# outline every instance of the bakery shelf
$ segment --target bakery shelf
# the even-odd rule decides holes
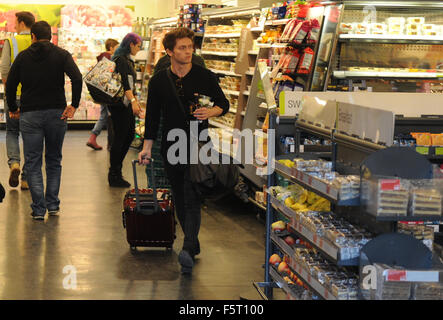
[[[325,198],[335,204],[339,206],[359,206],[360,204],[359,199],[341,200],[339,198],[339,190],[330,184],[324,181],[310,175],[295,168],[290,168],[282,164],[275,160],[275,169],[277,173],[284,176],[293,182],[298,184],[306,189],[315,193]]]
[[[239,38],[241,35],[241,33],[227,33],[223,34],[205,34],[205,38]]]
[[[238,91],[230,90],[226,89],[222,89],[225,94],[230,95],[239,96],[240,94],[240,92]]]
[[[233,132],[233,128],[231,127],[229,127],[218,122],[217,121],[209,120],[209,124],[215,127],[220,128],[226,130],[231,133]]]
[[[208,69],[213,72],[213,73],[226,75],[228,76],[232,76],[241,77],[241,75],[231,71],[222,70],[212,69]]]
[[[358,78],[356,79],[367,78],[392,78],[413,79],[435,79],[443,77],[443,73],[429,72],[398,72],[376,71],[334,71],[333,74],[334,77],[339,79]]]
[[[295,261],[294,257],[295,255],[293,249],[288,245],[281,239],[275,235],[271,234],[271,239],[289,258],[288,265],[293,273],[304,283],[309,286],[312,290],[326,300],[336,300],[336,297],[325,287],[316,279],[311,276],[311,274]]]
[[[258,202],[254,199],[251,197],[250,197],[247,199],[257,207],[264,211],[266,211],[266,209],[265,205]]]
[[[292,231],[306,240],[312,244],[318,251],[322,252],[324,256],[333,262],[340,266],[356,266],[360,263],[358,258],[348,259],[341,259],[341,248],[339,248],[326,239],[317,235],[297,221],[295,215],[295,211],[294,211],[286,206],[274,197],[271,194],[271,204],[273,208],[281,213],[290,220],[290,226]]]
[[[379,35],[357,34],[341,34],[339,37],[340,41],[366,42],[394,43],[408,43],[415,44],[419,43],[428,44],[442,44],[443,40],[443,36],[436,36],[414,35]]]
[[[202,55],[207,55],[222,56],[235,57],[239,54],[236,52],[225,52],[207,51],[201,51]]]
[[[248,54],[251,55],[258,55],[259,53],[260,52],[253,50],[248,51]]]
[[[287,282],[283,280],[282,276],[272,267],[271,269],[270,267],[270,274],[272,278],[277,283],[278,287],[282,289],[291,299],[292,300],[298,300],[295,294],[290,287]]]

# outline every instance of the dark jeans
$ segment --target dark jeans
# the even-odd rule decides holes
[[[9,109],[5,98],[4,102],[6,122],[6,145],[8,160],[8,165],[10,166],[14,163],[20,163],[21,159],[20,158],[20,148],[19,137],[20,133],[19,126],[19,120],[10,118],[9,113]],[[26,180],[26,171],[24,164],[21,176],[21,180]],[[17,104],[20,108],[20,101],[17,96]]]
[[[44,215],[47,209],[58,209],[60,204],[59,194],[61,175],[62,146],[67,128],[67,123],[60,119],[64,110],[60,109],[52,109],[48,110],[36,111],[22,113],[20,116],[20,129],[23,139],[25,160],[27,171],[27,177],[33,202],[31,208],[35,214]],[[46,180],[46,193],[45,195],[42,171],[41,172],[43,152],[45,148]]]
[[[110,171],[121,173],[122,164],[125,157],[135,136],[135,118],[131,106],[126,107],[122,104],[117,105],[110,105],[109,109],[111,113],[111,117],[113,126],[113,139],[110,154]]]
[[[191,257],[200,253],[200,247],[198,237],[201,221],[201,198],[195,187],[195,185],[185,177],[184,171],[175,169],[165,161],[165,167],[169,181],[170,181],[172,191],[175,204],[176,214],[184,234],[183,250],[189,251]]]

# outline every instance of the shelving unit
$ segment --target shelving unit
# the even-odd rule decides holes
[[[370,90],[374,92],[432,92],[436,91],[430,88],[442,87],[443,81],[443,70],[439,70],[440,60],[443,50],[443,35],[440,30],[443,25],[443,9],[437,1],[429,1],[425,2],[411,1],[406,6],[404,1],[394,1],[387,4],[365,2],[345,2],[341,12],[340,21],[335,30],[335,34],[331,37],[333,52],[329,60],[324,60],[329,67],[323,69],[317,89],[326,91],[327,89],[334,90]],[[387,20],[392,17],[400,17],[406,19],[410,17],[423,17],[426,24],[436,25],[433,36],[421,30],[422,24],[414,24],[418,34],[408,33],[406,25],[403,25],[402,31],[396,33],[389,31]],[[364,21],[380,24],[384,23],[387,29],[381,34],[375,34],[370,30],[361,33],[342,31],[340,24],[360,23]],[[364,5],[372,5],[377,14],[368,18],[364,12]],[[361,53],[368,58],[354,59]],[[363,70],[352,70],[360,67]]]
[[[294,249],[271,231],[271,225],[274,221],[274,214],[278,212],[284,215],[289,222],[289,231],[310,243],[324,258],[338,266],[347,267],[357,266],[361,268],[367,264],[380,263],[405,266],[405,270],[400,271],[402,280],[407,282],[406,275],[410,274],[409,280],[420,279],[432,279],[438,282],[438,275],[443,271],[443,265],[438,261],[429,259],[431,252],[410,236],[388,233],[396,230],[398,221],[425,221],[429,218],[434,221],[443,220],[443,216],[423,217],[372,217],[373,223],[367,223],[366,218],[372,218],[363,210],[364,206],[357,203],[342,203],[320,184],[314,182],[315,178],[305,180],[306,175],[293,168],[286,168],[276,161],[282,158],[269,156],[268,163],[274,161],[275,173],[268,176],[268,186],[275,186],[276,174],[281,174],[297,184],[315,193],[332,201],[334,214],[345,219],[355,218],[350,220],[352,224],[363,225],[367,228],[376,236],[371,241],[361,248],[361,252],[365,252],[365,259],[358,257],[348,260],[341,260],[340,248],[313,230],[303,225],[297,218],[297,213],[275,198],[272,194],[268,192],[267,219],[266,223],[267,233],[265,260],[265,282],[253,284],[267,299],[272,299],[272,291],[275,287],[276,280],[280,284],[279,274],[275,274],[269,262],[269,258],[276,248],[290,258],[288,263],[291,270],[315,293],[325,300],[332,300],[337,299],[328,287],[317,281],[311,273],[296,262]],[[359,175],[363,177],[364,172],[369,172],[374,176],[395,176],[407,179],[427,179],[432,178],[431,164],[423,157],[408,148],[380,148],[374,143],[355,137],[344,138],[342,133],[337,133],[337,140],[332,133],[332,141],[337,144],[338,153],[332,160],[337,163],[332,167],[342,167],[342,172],[350,162],[358,161],[358,165],[354,164],[352,168],[357,168]],[[275,110],[270,110],[270,129],[278,128],[278,117]],[[385,281],[396,281],[399,271],[394,270],[391,278],[387,277]],[[404,250],[410,250],[411,256],[400,257]],[[390,132],[389,128],[380,128],[383,137],[383,130]],[[408,164],[405,166],[399,165],[400,160]],[[325,132],[319,129],[318,133],[321,137]],[[310,128],[310,134],[315,133],[315,128]],[[268,148],[275,148],[274,144],[268,144]],[[340,148],[342,144],[346,145],[347,150]],[[354,174],[356,169],[349,168]],[[363,159],[362,165],[358,159]],[[304,129],[296,126],[297,130]]]
[[[246,88],[245,72],[247,71],[246,62],[248,58],[247,52],[252,49],[252,41],[253,33],[248,27],[251,18],[261,13],[258,7],[247,7],[234,9],[230,8],[214,9],[209,9],[203,10],[203,16],[206,21],[205,32],[203,39],[201,53],[208,68],[216,74],[219,78],[221,86],[231,105],[231,108],[225,119],[224,123],[231,123],[231,125],[221,125],[211,120],[209,125],[224,129],[220,134],[223,135],[226,129],[229,134],[235,128],[240,130],[243,118],[247,97],[243,94]]]

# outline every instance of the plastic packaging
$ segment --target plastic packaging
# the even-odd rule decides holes
[[[314,53],[312,49],[310,48],[306,48],[305,50],[298,69],[298,73],[305,74],[309,74],[311,71],[312,66],[314,58]]]

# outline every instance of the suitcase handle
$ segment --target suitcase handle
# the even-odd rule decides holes
[[[136,170],[136,164],[140,162],[137,160],[133,160],[132,162],[134,179],[136,204],[136,208],[138,212],[143,213],[140,206],[139,193],[137,177]],[[159,211],[159,207],[157,197],[157,190],[155,181],[154,168],[154,159],[150,158],[145,158],[150,161],[150,163],[152,174],[153,197],[155,211]]]

